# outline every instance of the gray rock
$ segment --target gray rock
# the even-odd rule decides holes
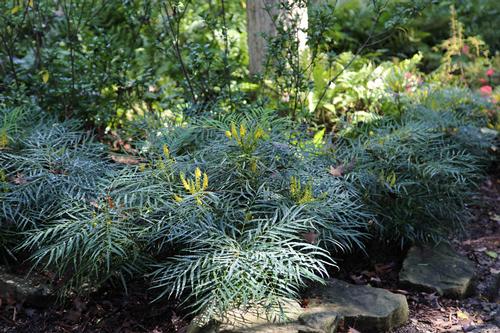
[[[257,306],[247,311],[235,310],[230,312],[222,319],[214,320],[207,324],[203,324],[203,320],[199,317],[192,322],[188,328],[188,333],[276,333],[280,332],[287,333],[334,333],[341,318],[338,314],[330,309],[326,309],[321,307],[306,310],[302,308],[296,302],[290,302],[283,305],[282,309],[286,317],[285,319],[276,314],[270,315],[264,310]]]
[[[0,298],[13,298],[18,303],[25,303],[32,306],[41,307],[46,307],[53,303],[53,294],[51,289],[45,284],[41,278],[35,275],[25,276],[19,276],[8,272],[6,268],[0,266]]]
[[[322,330],[317,329],[307,326],[296,323],[291,323],[287,324],[282,324],[284,325],[276,324],[266,324],[254,326],[250,328],[233,330],[228,331],[222,330],[221,333],[327,333]]]
[[[331,309],[320,306],[318,306],[311,308],[307,309],[304,313],[299,316],[298,321],[300,323],[326,333],[332,333],[336,332],[339,323],[343,317],[339,314]]]
[[[369,286],[363,286],[350,284],[346,282],[334,279],[328,279],[326,285],[315,288],[309,292],[310,308],[313,309],[319,306],[323,309],[335,312],[344,317],[345,324],[358,330],[364,333],[369,332],[386,332],[405,323],[408,319],[409,310],[406,298],[402,295],[392,293],[386,290]]]
[[[295,323],[303,310],[297,302],[289,302],[282,305],[281,314],[279,310],[272,312],[267,311],[263,307],[257,306],[244,310],[240,309],[236,309],[227,313],[224,317],[213,320],[207,325],[202,315],[194,319],[188,328],[188,333],[236,332],[241,332],[244,330],[257,329],[264,329],[268,330],[275,325],[279,325]]]
[[[474,330],[467,331],[470,333],[498,333],[499,331],[499,326],[493,325],[482,325],[482,326],[472,329]]]
[[[463,298],[469,295],[472,290],[472,283],[474,276],[474,264],[466,258],[457,254],[448,244],[441,244],[437,247],[425,246],[415,246],[411,247],[404,262],[399,276],[400,284],[424,291],[433,291],[443,296],[454,298]]]

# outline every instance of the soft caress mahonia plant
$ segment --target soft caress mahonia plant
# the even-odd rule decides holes
[[[48,125],[44,121],[25,134],[16,151],[0,151],[7,183],[7,192],[1,194],[8,221],[24,229],[18,249],[30,252],[35,266],[53,271],[66,288],[59,289],[64,296],[67,291],[88,293],[111,281],[125,283],[129,278],[148,276],[161,297],[182,297],[190,310],[206,319],[223,316],[226,311],[258,304],[278,313],[282,302],[299,298],[299,291],[307,281],[321,281],[328,273],[327,267],[335,265],[329,252],[345,251],[361,245],[371,215],[365,212],[357,192],[349,182],[331,176],[328,171],[331,160],[315,148],[304,150],[288,143],[289,123],[264,110],[251,109],[246,112],[229,114],[217,119],[204,119],[191,125],[173,125],[164,132],[151,138],[140,149],[142,156],[139,164],[119,166],[93,160],[101,146],[92,144],[86,136],[73,130],[69,123]],[[27,175],[21,184],[14,184],[9,181],[18,172]],[[54,208],[50,213],[37,209],[48,202]],[[30,176],[29,170],[39,170],[36,175]],[[36,141],[36,149],[29,148]],[[308,234],[318,235],[312,240]]]
[[[379,227],[382,237],[402,242],[436,242],[445,238],[450,232],[458,230],[467,219],[466,205],[471,200],[474,187],[487,161],[487,150],[492,144],[495,134],[481,132],[478,127],[484,120],[476,122],[474,114],[445,109],[443,102],[435,111],[421,105],[409,108],[401,119],[397,121],[387,119],[371,126],[370,131],[344,145],[337,147],[343,161],[356,161],[356,167],[350,176],[359,184],[360,191],[364,191],[365,202],[378,214],[380,222]]]
[[[316,185],[311,182],[305,187],[297,185],[301,182],[295,168],[318,167],[320,163],[314,161],[316,155],[297,157],[301,154],[274,128],[283,126],[282,121],[261,110],[256,116],[236,114],[217,121],[209,120],[201,122],[204,140],[197,142],[199,149],[188,154],[178,154],[178,149],[175,153],[176,168],[184,169],[195,163],[196,167],[191,178],[183,175],[182,190],[200,200],[173,200],[172,207],[175,214],[168,209],[153,219],[160,225],[160,236],[155,239],[160,244],[179,244],[182,249],[175,257],[163,261],[153,275],[153,283],[166,296],[187,296],[193,311],[202,314],[205,319],[223,316],[225,312],[237,307],[243,308],[258,304],[275,311],[284,300],[296,298],[304,280],[318,280],[326,274],[326,267],[333,263],[326,250],[345,250],[358,245],[369,215],[350,209],[358,204],[356,193],[348,186],[335,186],[336,180],[328,174],[328,168],[324,166],[322,186],[330,186],[328,190],[320,190],[320,196],[314,194]],[[303,236],[313,231],[319,235],[318,241],[311,243]],[[255,167],[242,168],[242,163],[255,160]],[[178,146],[170,137],[164,137],[169,147]],[[295,179],[295,185],[290,184],[289,179]],[[206,192],[210,178],[210,192]]]

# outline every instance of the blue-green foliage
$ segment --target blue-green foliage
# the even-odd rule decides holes
[[[496,137],[496,132],[480,128],[485,122],[485,116],[481,117],[479,105],[455,105],[451,108],[442,96],[453,92],[441,91],[432,93],[423,101],[423,105],[409,106],[402,117],[396,120],[386,118],[370,126],[358,137],[343,142],[338,148],[338,155],[345,163],[350,161],[356,166],[351,176],[364,194],[365,201],[380,217],[379,229],[383,237],[395,240],[417,242],[440,241],[467,221],[468,215],[466,207],[472,200],[475,187],[491,158],[488,151]]]

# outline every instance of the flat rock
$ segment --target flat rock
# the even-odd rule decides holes
[[[337,279],[329,279],[325,285],[316,288],[310,291],[308,295],[311,309],[321,307],[322,311],[329,310],[338,314],[344,318],[345,324],[364,333],[369,332],[386,332],[405,323],[408,319],[409,310],[406,298],[402,295],[392,293],[386,290],[369,286],[354,285]]]
[[[415,246],[411,247],[403,263],[403,267],[399,275],[400,284],[420,290],[436,292],[442,296],[453,298],[463,298],[468,296],[472,290],[472,283],[474,276],[474,264],[466,258],[457,254],[448,244],[441,244],[437,247],[425,246]]]
[[[282,305],[282,308],[271,313],[263,308],[258,306],[244,310],[236,309],[227,313],[223,318],[219,318],[206,324],[203,316],[199,316],[193,320],[188,328],[188,333],[201,333],[224,332],[241,332],[253,329],[268,330],[277,325],[291,324],[296,322],[298,318],[303,311],[298,303],[290,301]],[[282,312],[280,316],[279,311]]]
[[[326,307],[319,306],[315,306],[315,307],[307,309],[298,317],[298,322],[309,327],[311,327],[325,333],[335,333],[340,322],[343,318],[340,314]]]
[[[16,302],[21,304],[25,303],[32,306],[41,307],[46,307],[53,303],[52,290],[45,284],[41,278],[35,275],[25,276],[21,276],[10,273],[5,267],[0,267],[0,298],[11,298]]]
[[[289,302],[282,305],[282,310],[285,318],[277,314],[271,315],[259,307],[255,307],[246,311],[236,310],[230,312],[222,319],[218,320],[214,320],[207,324],[202,324],[203,320],[199,317],[192,322],[188,328],[187,333],[276,333],[280,332],[287,333],[334,333],[341,318],[339,314],[330,309],[319,307],[308,309],[301,308],[299,304],[295,302]]]
[[[224,330],[218,332],[225,333],[327,333],[322,330],[317,329],[297,323],[290,323],[288,324],[269,324],[257,325],[249,328],[232,330],[228,331]]]

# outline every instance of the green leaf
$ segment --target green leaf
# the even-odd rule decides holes
[[[17,5],[18,6],[14,6],[11,10],[11,14],[15,14],[21,10],[21,6]]]
[[[321,129],[320,131],[316,132],[313,138],[313,141],[314,145],[318,147],[322,144],[325,132],[325,129]]]
[[[41,72],[42,76],[42,80],[45,84],[49,81],[50,75],[48,71],[46,70],[45,70]]]
[[[485,253],[492,258],[496,259],[498,257],[498,253],[493,251],[486,251]]]

